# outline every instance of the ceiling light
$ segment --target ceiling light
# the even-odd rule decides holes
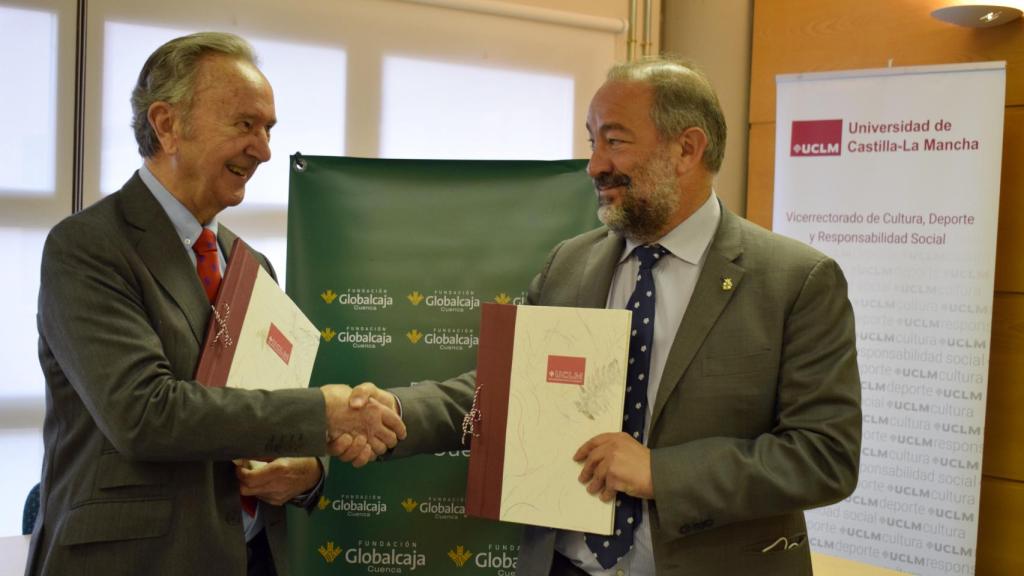
[[[1013,7],[997,5],[977,4],[979,5],[957,5],[938,9],[930,13],[932,17],[945,22],[966,27],[979,28],[993,27],[1007,23],[1021,17],[1023,11]]]

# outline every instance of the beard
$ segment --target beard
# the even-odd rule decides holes
[[[630,240],[641,243],[648,243],[658,239],[678,208],[680,201],[675,173],[670,159],[656,152],[639,165],[632,176],[619,172],[603,173],[593,179],[596,190],[622,185],[624,189],[617,205],[599,197],[600,204],[597,214],[599,220],[614,232]]]

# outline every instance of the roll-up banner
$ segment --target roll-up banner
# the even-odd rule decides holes
[[[856,318],[864,416],[860,480],[855,494],[840,504],[808,513],[809,537],[813,551],[866,564],[922,575],[974,574],[991,327],[1005,91],[1005,62],[997,62],[778,76],[773,230],[800,240],[837,259],[847,275]]]
[[[292,156],[288,224],[287,292],[321,331],[322,340],[311,384],[373,382],[383,387],[404,386],[419,380],[452,377],[475,367],[481,302],[524,303],[527,286],[557,242],[597,226],[593,186],[585,171],[585,161],[429,161],[297,156]],[[289,511],[290,565],[295,574],[514,575],[520,526],[464,517],[468,445],[462,450],[371,464],[359,471],[333,460],[323,498],[309,518],[301,511]]]

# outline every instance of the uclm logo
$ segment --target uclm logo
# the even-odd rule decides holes
[[[842,140],[842,119],[793,121],[791,137],[791,156],[839,156],[841,152]]]
[[[586,357],[578,357],[549,355],[547,367],[547,382],[578,385],[583,385],[585,378]]]

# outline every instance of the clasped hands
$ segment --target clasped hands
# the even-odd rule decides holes
[[[406,434],[405,427],[396,411],[397,403],[393,396],[370,383],[365,383],[353,389],[344,385],[328,385],[320,387],[325,399],[328,433],[328,451],[357,468],[363,466],[396,445]],[[236,470],[241,494],[255,497],[274,505],[282,505],[296,496],[310,491],[320,480],[324,470],[316,458],[279,457],[266,463],[256,461],[236,460]]]
[[[406,428],[397,411],[397,401],[392,394],[367,382],[353,388],[339,384],[324,385],[320,389],[325,399],[327,422],[327,447],[330,454],[359,468],[383,454],[406,437]]]

